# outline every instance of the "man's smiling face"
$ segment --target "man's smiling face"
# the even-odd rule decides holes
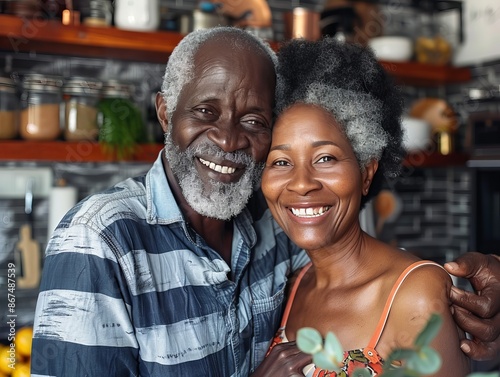
[[[272,112],[274,98],[275,76],[272,63],[266,54],[243,48],[236,51],[221,46],[219,41],[214,40],[204,43],[195,56],[195,70],[194,79],[183,88],[166,135],[166,158],[188,204],[201,215],[223,220],[227,220],[241,212],[259,180],[271,140]]]

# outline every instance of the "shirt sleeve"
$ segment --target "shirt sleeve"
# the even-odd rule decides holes
[[[138,348],[130,312],[130,295],[117,256],[110,239],[106,239],[100,231],[92,227],[90,221],[60,227],[56,230],[47,247],[40,290],[35,315],[31,365],[32,376],[138,376]]]

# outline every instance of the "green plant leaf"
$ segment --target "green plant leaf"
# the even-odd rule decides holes
[[[400,370],[401,368],[393,366],[392,363],[395,361],[402,361],[407,360],[413,356],[417,353],[415,350],[411,349],[394,349],[387,358],[384,363],[384,371],[389,370],[397,369]]]
[[[372,376],[371,372],[367,369],[362,368],[358,368],[352,372],[351,377],[372,377]],[[384,376],[385,377],[385,373]]]
[[[418,352],[410,357],[407,361],[407,368],[411,370],[425,375],[432,374],[436,372],[440,369],[441,365],[441,358],[439,354],[435,350],[428,346],[423,346]]]
[[[381,376],[384,377],[406,377],[404,368],[397,368],[395,369],[385,370],[385,368]]]
[[[438,333],[442,324],[442,319],[440,315],[433,313],[429,319],[425,327],[418,336],[415,341],[414,344],[417,349],[421,348],[421,347],[429,345]]]
[[[336,373],[340,372],[340,366],[337,360],[332,359],[328,353],[323,350],[320,351],[313,354],[313,361],[316,366],[317,367],[321,369],[327,370],[331,372],[336,372]]]
[[[343,348],[335,334],[332,332],[328,332],[326,335],[324,345],[324,349],[326,353],[338,363],[342,362],[344,358],[344,353]]]
[[[101,100],[98,105],[100,122],[99,137],[99,141],[103,147],[104,151],[109,154],[114,155],[119,159],[124,159],[131,156],[136,151],[137,143],[143,140],[145,134],[141,111],[130,100],[122,98],[107,98]]]
[[[323,340],[321,334],[316,329],[309,327],[305,327],[298,330],[297,334],[297,338],[296,340],[297,346],[302,352],[313,355],[323,349]]]

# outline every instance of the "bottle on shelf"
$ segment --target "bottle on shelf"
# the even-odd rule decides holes
[[[98,104],[99,141],[106,153],[113,155],[119,160],[131,157],[136,151],[139,143],[143,142],[146,134],[144,127],[144,123],[142,111],[138,108],[133,99],[134,86],[131,84],[112,80],[103,83],[102,97]]]
[[[97,113],[98,115],[97,104],[100,97],[102,82],[88,78],[76,77],[69,80],[65,83],[63,88],[64,108],[64,139],[70,141],[77,141],[86,140],[93,141],[97,139],[98,134]]]
[[[51,76],[39,74],[29,74],[24,77],[22,86],[23,90],[21,97],[20,131],[20,135],[23,139],[30,140],[56,140],[61,134],[61,111],[62,93],[61,89],[63,82],[63,78],[56,76]]]
[[[17,137],[19,124],[19,112],[20,100],[17,91],[17,86],[14,80],[9,77],[0,77],[0,139],[13,139]]]

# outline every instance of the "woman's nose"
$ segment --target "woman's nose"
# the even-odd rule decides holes
[[[292,173],[288,182],[287,187],[288,190],[293,191],[301,195],[305,195],[312,191],[320,189],[322,186],[321,182],[318,180],[314,172],[314,169],[310,167],[306,167],[302,165],[295,165],[292,170]]]

